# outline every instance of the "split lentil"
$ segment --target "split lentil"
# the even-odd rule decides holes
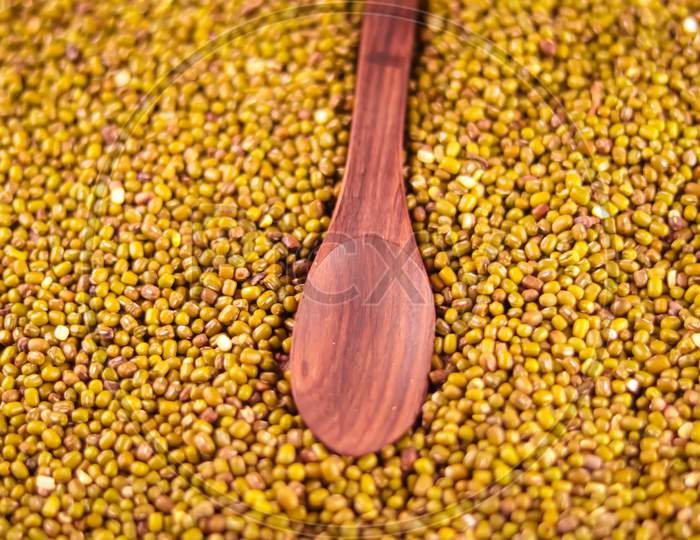
[[[428,538],[696,538],[700,536],[700,180],[698,7],[689,2],[428,0],[407,110],[407,199],[420,251],[430,276],[438,315],[430,388],[417,426],[393,445],[355,460],[335,455],[316,440],[295,411],[285,367],[304,276],[330,219],[346,158],[360,18],[354,10],[334,3],[291,18],[286,2],[43,1],[4,4],[0,13],[0,153],[0,538],[275,539],[299,535]],[[275,13],[252,33],[208,42],[245,19]]]

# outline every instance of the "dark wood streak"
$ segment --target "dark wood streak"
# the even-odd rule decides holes
[[[397,0],[365,5],[349,151],[344,181],[326,241],[321,246],[308,275],[295,324],[290,364],[294,399],[305,422],[319,439],[339,453],[356,456],[377,450],[400,437],[412,425],[425,396],[434,336],[435,313],[431,288],[414,239],[406,204],[401,162],[407,89],[415,30],[416,0]],[[367,300],[388,272],[390,279],[380,300],[373,304]],[[324,294],[351,290],[355,295],[342,301],[330,301]],[[412,287],[398,279],[402,271]]]
[[[367,57],[367,62],[391,67],[400,68],[405,59],[399,56],[380,52],[378,52],[371,55]]]

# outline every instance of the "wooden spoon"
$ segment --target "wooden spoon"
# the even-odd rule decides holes
[[[407,209],[401,161],[407,89],[415,30],[416,0],[397,0],[365,5],[348,157],[342,189],[328,232],[307,277],[294,328],[291,358],[292,393],[302,418],[319,439],[338,453],[355,456],[377,450],[400,437],[412,424],[424,399],[434,340],[434,302],[428,278],[417,249]]]

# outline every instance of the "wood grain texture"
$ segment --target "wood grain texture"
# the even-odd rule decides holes
[[[425,396],[434,338],[435,313],[432,292],[413,235],[406,204],[401,163],[407,90],[415,31],[416,1],[398,1],[365,4],[349,151],[341,194],[327,235],[308,274],[294,329],[291,357],[292,392],[303,419],[319,439],[338,453],[357,456],[376,450],[400,437],[413,423]]]

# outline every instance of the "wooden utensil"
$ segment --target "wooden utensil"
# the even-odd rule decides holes
[[[434,302],[427,275],[416,246],[406,205],[401,160],[407,91],[415,28],[416,0],[397,0],[366,4],[362,28],[348,159],[342,189],[328,232],[308,274],[294,328],[291,358],[292,393],[302,418],[320,440],[339,453],[356,456],[377,450],[400,437],[413,423],[425,395],[434,338]]]

